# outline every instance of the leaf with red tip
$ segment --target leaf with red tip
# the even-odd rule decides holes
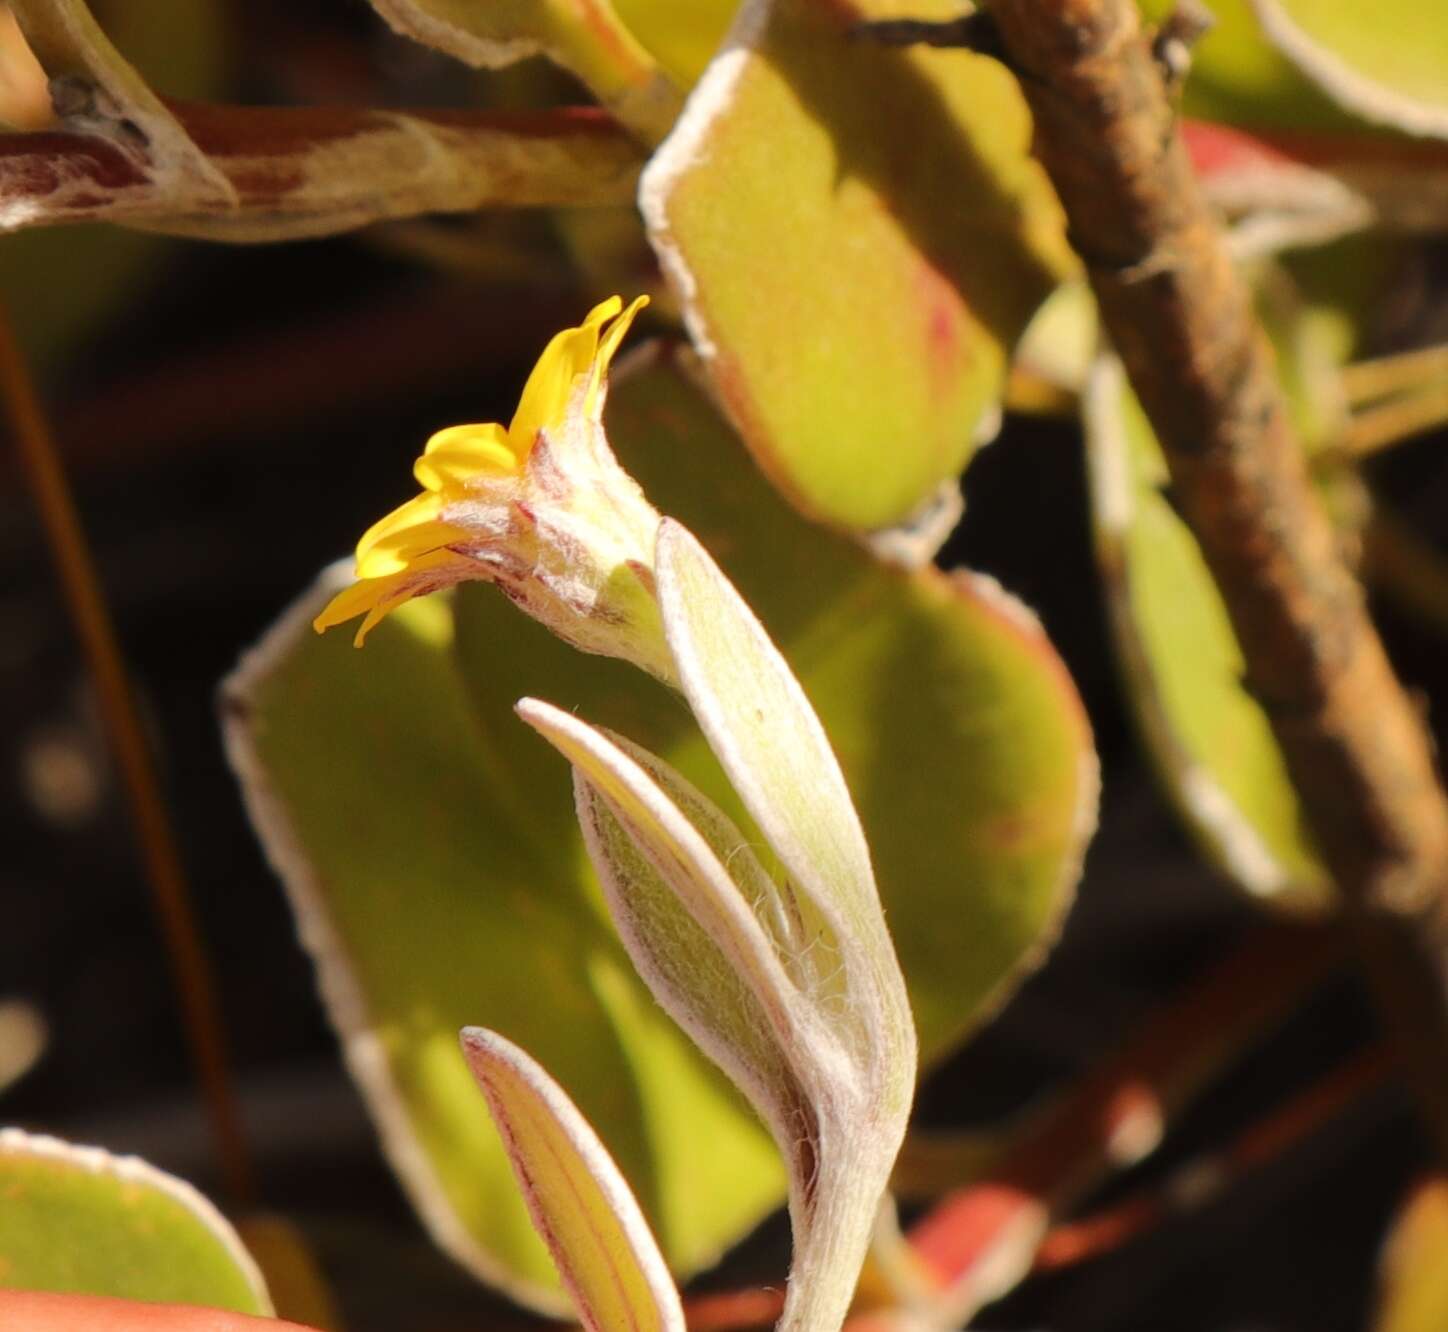
[[[1074,262],[1065,247],[1058,205],[1028,148],[1029,118],[1014,80],[997,62],[960,52],[888,50],[852,35],[856,22],[896,10],[882,3],[819,4],[808,0],[750,0],[690,98],[683,116],[644,174],[640,197],[645,223],[718,395],[762,468],[804,512],[844,528],[875,529],[903,523],[963,469],[977,444],[994,434],[1007,352],[1039,301]],[[923,0],[910,11],[920,19],[959,14],[954,0]]]
[[[527,1054],[495,1032],[473,1027],[462,1031],[462,1049],[496,1122],[535,1227],[545,1241],[585,1328],[592,1332],[684,1332],[684,1319],[676,1288],[634,1196],[594,1131],[558,1084]]]

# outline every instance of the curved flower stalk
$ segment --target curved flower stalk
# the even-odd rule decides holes
[[[862,832],[823,730],[787,666],[741,598],[686,528],[664,518],[657,546],[664,628],[683,690],[707,738],[784,872],[771,875],[751,849],[751,840],[663,760],[544,703],[524,699],[517,710],[573,764],[580,822],[609,907],[634,964],[663,1007],[743,1090],[771,1131],[787,1164],[794,1258],[781,1329],[835,1332],[846,1314],[908,1116],[916,1068],[915,1039],[903,982],[881,912]]]
[[[600,425],[606,367],[634,311],[615,299],[554,340],[532,374],[512,426],[467,426],[435,436],[414,470],[427,491],[369,530],[358,547],[359,583],[339,595],[315,622],[318,630],[365,613],[358,639],[390,610],[416,595],[468,578],[488,578],[571,644],[631,660],[680,689],[778,865],[767,869],[750,838],[660,758],[536,699],[518,704],[519,714],[571,762],[583,836],[624,946],[661,1005],[744,1091],[774,1136],[788,1167],[794,1262],[781,1328],[794,1332],[836,1332],[846,1315],[908,1117],[916,1071],[915,1035],[903,981],[883,917],[864,836],[837,761],[804,693],[752,612],[695,538],[677,522],[658,516],[611,456]],[[569,1158],[602,1200],[619,1196],[606,1155],[545,1075],[496,1038],[468,1034],[463,1045],[497,1119],[535,1220],[589,1326],[599,1325],[596,1296],[580,1296],[580,1272],[604,1270],[597,1226],[564,1214],[584,1195],[565,1180],[540,1202],[538,1174]],[[639,1253],[633,1215],[619,1203],[617,1244]],[[518,1093],[512,1109],[500,1088]]]
[[[592,309],[581,326],[560,332],[547,344],[525,386],[510,425],[491,423],[451,427],[431,436],[413,471],[424,492],[369,528],[355,550],[358,582],[338,595],[314,622],[318,632],[364,614],[355,642],[359,647],[379,620],[407,600],[468,580],[494,581],[518,606],[583,651],[626,658],[668,683],[674,681],[662,634],[653,580],[653,546],[659,515],[615,460],[601,426],[607,367],[646,297],[639,297],[625,310],[616,296]]]

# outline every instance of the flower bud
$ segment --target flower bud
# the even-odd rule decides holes
[[[608,366],[645,296],[625,308],[616,296],[594,308],[581,326],[560,332],[551,340],[528,379],[511,424],[456,425],[431,437],[413,470],[424,491],[365,532],[356,550],[357,582],[339,594],[313,623],[318,632],[364,614],[355,642],[359,647],[379,620],[405,601],[473,578],[495,583],[511,600],[570,644],[584,651],[626,658],[668,683],[675,682],[672,662],[664,641],[654,585],[654,547],[659,515],[614,457],[601,426]]]

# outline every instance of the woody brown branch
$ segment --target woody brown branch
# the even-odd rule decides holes
[[[1448,811],[1423,721],[1394,674],[1307,474],[1265,339],[1189,163],[1168,92],[1131,0],[995,0],[990,11],[1034,116],[1036,153],[1054,182],[1108,329],[1167,457],[1174,499],[1196,536],[1229,610],[1246,664],[1245,682],[1269,717],[1320,848],[1346,900],[1363,914],[1380,990],[1398,988],[1383,1001],[1416,1030],[1420,1070],[1432,1053],[1448,1066],[1448,1026],[1443,1019],[1442,962],[1448,937]],[[1448,1146],[1448,1073],[1437,1072],[1436,1118]],[[1419,954],[1398,985],[1390,973],[1410,943]],[[1437,985],[1422,984],[1425,968],[1436,973]]]

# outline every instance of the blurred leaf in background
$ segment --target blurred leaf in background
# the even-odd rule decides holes
[[[0,1138],[0,1287],[111,1296],[158,1302],[194,1304],[258,1315],[270,1314],[271,1303],[258,1268],[222,1215],[190,1186],[139,1161],[6,1128]]]

